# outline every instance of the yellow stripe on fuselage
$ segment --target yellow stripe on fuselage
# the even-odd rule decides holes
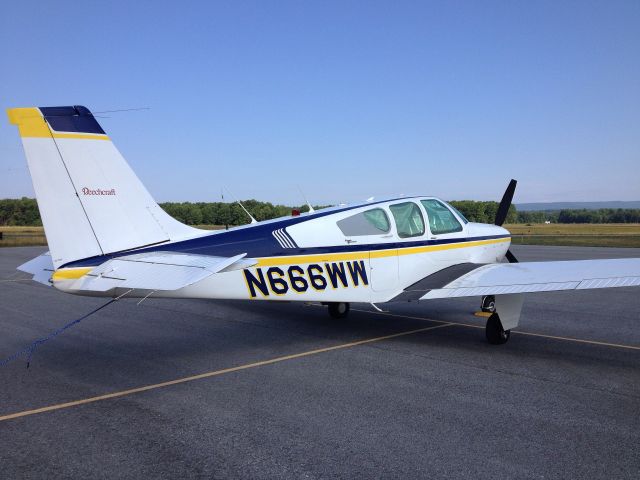
[[[256,267],[265,267],[282,265],[314,263],[334,261],[342,261],[357,260],[365,258],[380,258],[394,256],[400,256],[416,254],[435,251],[439,251],[472,247],[509,242],[511,238],[499,238],[501,239],[481,240],[448,244],[430,245],[382,250],[335,253],[317,254],[298,256],[275,257],[259,258]]]
[[[481,246],[502,243],[510,241],[510,237],[497,239],[462,242],[449,244],[429,245],[414,247],[399,248],[384,250],[318,254],[295,256],[259,258],[255,267],[265,267],[296,264],[304,264],[328,262],[358,260],[369,258],[380,258],[394,256],[400,256],[416,254],[428,252],[448,250]],[[77,268],[60,269],[54,272],[52,277],[52,281],[71,280],[78,279],[90,272],[94,267],[81,267]]]
[[[109,140],[108,135],[99,134],[77,133],[65,133],[52,131],[47,124],[39,109],[34,107],[27,108],[15,108],[7,110],[10,123],[18,126],[21,137],[38,138],[55,138],[78,139],[101,140]]]

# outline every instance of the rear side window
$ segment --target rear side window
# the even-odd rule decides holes
[[[433,234],[441,234],[458,232],[462,231],[463,227],[450,210],[445,205],[438,201],[433,199],[429,200],[420,200],[428,215],[430,229]]]
[[[423,235],[425,230],[423,217],[418,205],[412,202],[406,202],[389,206],[395,221],[399,238],[405,238],[419,236]]]
[[[384,210],[379,208],[375,208],[343,219],[336,223],[345,236],[357,236],[383,234],[389,232],[390,226],[388,217]]]

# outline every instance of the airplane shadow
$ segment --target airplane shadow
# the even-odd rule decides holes
[[[197,300],[179,301],[156,299],[136,308],[134,302],[123,302],[111,311],[105,310],[100,319],[89,320],[76,335],[74,331],[41,347],[35,355],[32,368],[40,366],[49,371],[61,371],[74,378],[104,385],[137,382],[145,383],[250,363],[311,350],[433,326],[449,321],[459,321],[483,327],[485,319],[469,316],[469,305],[449,302],[420,304],[419,311],[415,306],[390,308],[391,316],[372,311],[370,306],[354,304],[349,319],[331,319],[325,307],[275,302],[259,302]],[[495,368],[515,368],[519,365],[549,364],[557,368],[596,368],[604,364],[618,368],[634,368],[638,356],[608,348],[514,334],[506,345],[494,346],[486,344],[484,329],[453,325],[373,343],[368,345],[433,360]]]

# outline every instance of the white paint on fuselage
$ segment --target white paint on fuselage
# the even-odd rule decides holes
[[[436,239],[429,229],[429,223],[425,220],[425,232],[422,236],[400,239],[388,205],[414,200],[427,220],[427,214],[418,200],[434,197],[412,197],[374,204],[363,204],[349,210],[322,216],[308,214],[308,220],[286,227],[286,231],[301,248],[332,247],[355,245],[365,247],[360,251],[258,258],[256,267],[214,274],[195,284],[175,291],[154,292],[153,297],[178,298],[270,300],[281,301],[360,302],[382,303],[394,298],[407,287],[432,274],[450,266],[462,263],[495,263],[502,260],[510,244],[510,238],[481,239],[487,237],[510,235],[508,231],[498,226],[460,221],[464,229],[460,232],[436,236],[438,240],[449,240],[450,243],[415,246],[415,242],[423,242]],[[390,220],[391,230],[387,234],[347,238],[337,226],[337,221],[372,208],[384,208]],[[74,280],[55,281],[56,288],[70,293],[95,295],[95,292],[73,291]],[[329,277],[328,269],[344,268],[345,275]],[[144,297],[149,291],[132,291],[127,296]],[[108,296],[119,295],[125,291],[104,293]],[[252,226],[243,227],[249,236]],[[358,266],[364,271],[364,276],[356,270]],[[380,250],[381,244],[390,246]],[[369,250],[369,244],[378,248]],[[258,279],[253,283],[248,278]]]
[[[323,277],[329,281],[325,289],[308,288],[303,292],[296,292],[290,287],[284,295],[275,294],[270,287],[268,295],[263,295],[258,292],[255,298],[251,298],[244,272],[240,270],[214,275],[196,284],[174,292],[159,292],[153,296],[197,298],[240,299],[286,301],[351,302],[365,302],[380,303],[388,301],[398,295],[407,287],[444,268],[461,263],[494,263],[503,257],[510,244],[509,239],[500,242],[445,250],[429,251],[404,255],[400,249],[398,257],[390,257],[398,260],[397,266],[391,264],[386,268],[378,264],[371,268],[370,252],[360,252],[367,274],[368,285],[354,286],[351,275],[347,275],[348,287],[343,288],[339,282],[337,288],[332,287],[326,272],[326,265],[335,263],[333,255],[327,255],[326,261],[319,260],[307,263],[298,257],[289,264],[275,266],[286,273],[290,266],[300,266],[306,272],[309,265],[319,265],[324,268]],[[399,279],[391,289],[377,291],[373,288],[378,275],[382,277],[393,277]],[[250,272],[262,268],[264,276],[271,266],[249,268]],[[309,281],[309,276],[305,274],[305,278]]]

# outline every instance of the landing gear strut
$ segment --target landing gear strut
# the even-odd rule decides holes
[[[350,304],[343,302],[328,302],[328,308],[329,314],[332,318],[337,319],[341,319],[347,317],[350,310]]]
[[[481,306],[481,310],[484,312],[492,313],[496,311],[495,304],[495,296],[492,295],[482,296]]]
[[[504,330],[498,314],[494,312],[488,319],[486,325],[485,331],[487,340],[490,344],[497,345],[503,344],[507,342],[510,336],[510,330]]]

